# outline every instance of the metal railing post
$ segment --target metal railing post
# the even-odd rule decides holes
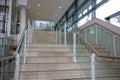
[[[73,49],[74,59],[75,64],[76,62],[76,33],[73,33]]]
[[[66,25],[65,23],[64,30],[64,44],[68,43],[66,41]]]
[[[28,43],[30,43],[30,36],[31,32],[30,34],[30,29],[27,30],[28,34]]]
[[[27,45],[26,41],[27,37],[27,32],[25,31],[24,43],[24,61],[23,59],[24,63],[23,61],[24,65],[26,61],[26,43]]]
[[[57,28],[56,31],[56,43],[58,43],[57,40]]]
[[[30,30],[30,44],[32,42],[32,38],[33,32],[34,29],[32,27]]]
[[[15,63],[15,69],[14,76],[14,80],[19,80],[19,68],[20,58],[20,54],[17,54],[15,58],[16,62]]]
[[[59,44],[61,44],[61,30],[60,28],[59,35]]]
[[[98,27],[96,25],[96,44],[98,44]]]
[[[113,34],[113,46],[114,54],[112,55],[117,56],[116,51],[116,40],[115,39],[116,35]]]
[[[91,80],[95,80],[95,54],[93,52],[91,55]]]

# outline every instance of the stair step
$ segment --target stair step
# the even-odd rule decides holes
[[[35,79],[46,80],[44,79],[48,80],[57,79],[61,79],[74,78],[84,78],[84,74],[80,71],[82,70],[79,70],[75,71],[77,70],[74,70],[70,71],[52,71],[38,72],[21,72],[20,74],[20,78],[21,80],[24,79]]]
[[[102,76],[107,75],[109,78],[111,75],[118,74],[120,74],[120,69],[96,69],[95,72],[96,72],[95,75],[97,76],[101,75]],[[91,69],[84,69],[86,70],[81,70],[84,74],[86,76],[91,76]],[[120,76],[120,75],[119,75],[119,76]]]
[[[73,62],[73,58],[71,57],[27,57],[26,59],[26,63],[60,63]]]
[[[120,80],[120,75],[119,77],[120,74],[114,74],[116,75],[107,76],[109,75],[100,76],[102,75],[96,76],[96,79],[94,80]],[[70,79],[52,79],[55,80],[81,80],[81,78],[70,78],[72,79],[68,78]],[[91,80],[91,77],[85,77],[87,78],[83,78],[82,80]]]
[[[27,51],[26,56],[30,57],[28,56],[51,56],[58,57],[56,56],[60,57],[58,56],[65,56],[63,57],[67,56],[71,56],[72,58],[73,54],[71,52],[67,52],[55,51],[37,51],[39,52],[34,51],[32,52],[28,52]]]
[[[56,71],[60,70],[58,71],[63,70],[73,70],[80,69],[80,68],[79,64],[73,63],[68,63],[64,64],[64,63],[59,64],[57,63],[55,64],[51,63],[47,64],[43,63],[44,64],[23,64],[19,66],[21,66],[20,69],[21,67],[20,71],[53,71],[58,70]]]
[[[41,50],[46,51],[51,51],[60,50],[60,51],[64,50],[71,51],[71,49],[70,48],[58,47],[59,48],[52,47],[48,47],[44,48],[44,47],[35,48],[31,47],[33,48],[30,47],[25,50],[30,51],[37,51]]]
[[[107,63],[103,62],[99,62],[101,63],[96,62],[95,65],[96,63],[95,68],[98,69],[120,69],[120,64],[119,63],[109,62],[105,62]],[[81,63],[82,62],[78,63],[80,65],[81,69],[91,69],[91,63],[89,62],[85,62]]]

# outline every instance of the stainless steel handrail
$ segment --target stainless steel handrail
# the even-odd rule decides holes
[[[83,25],[85,27],[81,29],[77,27],[73,29],[73,26],[72,25],[69,26],[69,24],[66,25],[70,28],[72,28],[73,30],[72,30],[72,32],[75,32],[77,36],[79,36],[83,40],[86,47],[89,49],[90,52],[92,53],[95,53],[98,57],[101,57],[101,58],[120,59],[120,57],[115,57],[115,56],[103,56],[103,55],[100,55],[100,53],[99,52],[95,50],[91,44],[90,44],[82,37],[80,33],[77,33],[82,30],[89,27],[90,26],[94,24],[98,24],[97,22],[99,22],[98,20],[100,19],[95,19],[94,21],[89,22],[88,24],[87,23],[85,25]],[[104,29],[106,29],[109,30],[110,32],[113,32],[115,34],[119,36],[118,32],[115,32],[107,28]],[[102,21],[100,21],[101,23],[103,23]],[[109,24],[109,25],[112,25],[112,24]],[[104,25],[105,25],[105,22]],[[102,25],[101,26],[102,27]],[[97,20],[97,21],[96,21]],[[94,21],[95,21],[95,22]],[[87,25],[86,25],[87,24]],[[100,25],[100,24],[99,24]],[[103,27],[104,28],[104,27]]]
[[[4,57],[6,58],[1,58],[0,61],[1,62],[5,60],[7,60],[15,58],[16,55],[11,55],[13,56]]]

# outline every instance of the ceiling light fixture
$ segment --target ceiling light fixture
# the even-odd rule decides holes
[[[40,7],[40,4],[37,4],[38,7]]]
[[[60,9],[63,7],[59,6],[59,10]]]

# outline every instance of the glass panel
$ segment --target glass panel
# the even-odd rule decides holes
[[[0,58],[6,57],[12,55],[12,51],[11,47],[13,44],[13,39],[12,38],[5,35],[1,36],[0,37],[0,51],[1,55],[0,53]]]
[[[90,27],[83,29],[85,30],[80,31],[80,33],[83,37],[85,39],[89,42],[89,44],[93,45],[94,44],[99,44],[103,47],[108,51],[110,52],[109,55],[113,55],[114,51],[113,44],[113,34],[107,30],[101,27],[100,25],[94,24],[95,25],[91,25]],[[120,42],[118,40],[120,39],[116,39],[117,41],[118,44]]]
[[[66,36],[66,40],[67,44],[73,44],[73,32],[72,31],[74,27],[74,24],[72,27],[68,25],[67,24],[66,32],[67,30]]]
[[[73,33],[71,32],[67,32],[66,35],[66,40],[67,44],[73,44]]]
[[[120,37],[116,37],[116,56],[119,56],[120,58]]]
[[[77,41],[76,46],[76,58],[77,62],[80,66],[81,69],[85,76],[87,76],[89,74],[90,76],[91,70],[88,69],[91,69],[90,62],[91,59],[90,58],[91,53],[90,52],[86,46],[85,45],[83,40],[77,35],[76,38],[76,43]]]
[[[3,60],[0,64],[0,80],[13,80],[14,76],[15,64],[15,59],[13,58],[5,60]]]
[[[81,31],[80,32],[81,36],[85,38],[85,40],[87,36],[86,35],[86,29]]]
[[[57,34],[56,35],[57,39],[57,43],[59,43],[59,31],[57,29]]]
[[[64,44],[64,29],[65,25],[62,25],[61,28],[61,44]]]
[[[96,42],[96,27],[94,25],[90,27],[87,29],[87,41],[91,44],[95,44]]]
[[[113,36],[111,32],[109,32],[106,30],[102,28],[98,27],[98,40],[99,44],[102,44],[106,49],[112,53],[113,53],[114,53],[113,42]],[[112,55],[114,54],[110,54]]]

